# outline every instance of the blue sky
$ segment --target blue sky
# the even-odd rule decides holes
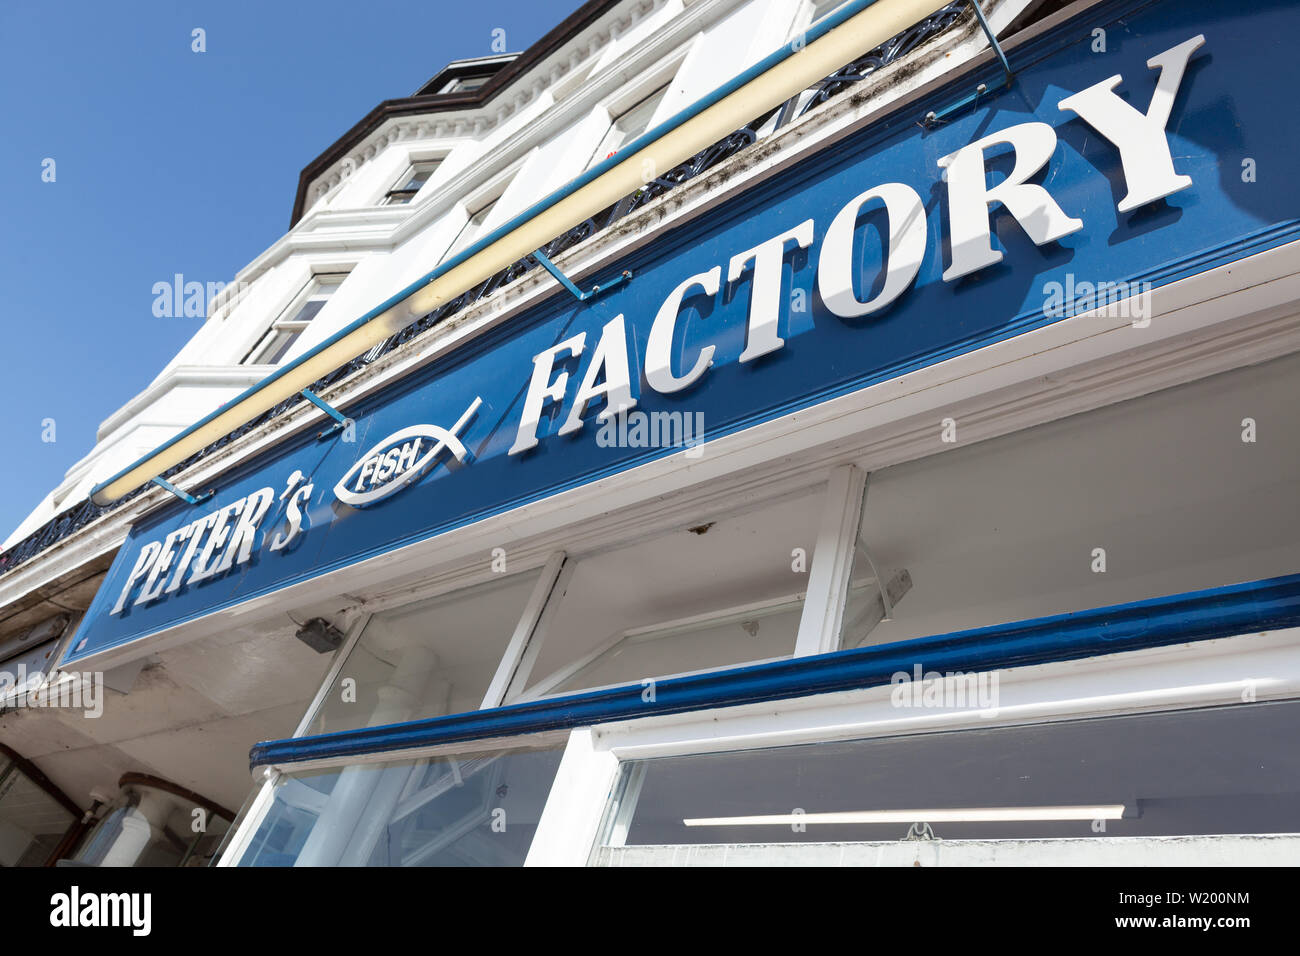
[[[154,317],[152,286],[179,273],[197,281],[226,281],[286,231],[300,170],[381,100],[409,95],[451,59],[490,55],[493,29],[505,29],[508,50],[523,50],[579,5],[498,0],[452,3],[227,0],[205,3],[158,0],[47,2],[8,0],[0,6],[0,81],[5,129],[0,154],[0,332],[8,412],[0,416],[0,539],[6,536],[93,446],[98,424],[143,388],[198,328],[201,319]],[[193,29],[206,30],[206,53],[191,51]],[[54,158],[55,182],[42,182],[43,160]],[[45,419],[55,420],[54,442],[41,440]]]

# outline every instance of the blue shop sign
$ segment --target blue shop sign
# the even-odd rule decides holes
[[[1300,198],[1291,173],[1300,150],[1300,125],[1289,121],[1290,38],[1300,34],[1300,8],[1281,2],[1244,6],[1220,0],[1167,1],[1097,6],[1014,50],[1015,85],[931,130],[918,119],[968,91],[969,75],[782,172],[617,263],[635,277],[603,298],[580,303],[562,293],[378,393],[346,406],[356,439],[319,441],[310,429],[219,478],[214,496],[198,506],[168,506],[134,527],[104,582],[68,659],[83,658],[279,589],[667,455],[695,453],[708,441],[1121,299],[1141,326],[1144,291],[1298,238]],[[1097,28],[1106,30],[1106,53],[1094,52]]]

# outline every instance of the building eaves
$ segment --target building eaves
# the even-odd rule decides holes
[[[386,121],[395,117],[473,109],[487,104],[519,78],[618,4],[621,0],[589,0],[561,23],[497,71],[487,83],[476,90],[439,94],[422,93],[409,97],[383,101],[310,163],[301,172],[291,216],[290,229],[303,217],[310,184]],[[456,61],[424,85],[421,90],[442,88],[434,83],[467,62]]]

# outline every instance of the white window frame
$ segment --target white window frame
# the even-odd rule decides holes
[[[493,79],[496,73],[474,74],[455,77],[449,80],[438,90],[436,95],[444,95],[453,93],[472,92],[480,89]],[[471,86],[466,86],[465,83],[475,83]]]
[[[483,699],[480,709],[490,709],[520,700],[545,639],[546,628],[564,596],[566,585],[578,562],[557,546],[567,532],[562,532],[556,546],[540,566],[540,572]],[[304,736],[372,616],[387,606],[400,607],[464,589],[480,579],[481,564],[433,588],[428,587],[402,591],[396,600],[371,602],[365,613],[352,622],[317,692],[292,736]],[[275,783],[283,771],[323,770],[360,762],[381,762],[399,758],[387,752],[315,762],[289,768],[267,768],[263,785],[238,824],[239,830],[222,855],[221,866],[236,865],[272,804]],[[828,514],[844,511],[843,494],[857,494],[857,507],[861,508],[861,494],[853,484],[837,487],[835,473],[849,474],[844,465],[828,474],[823,471],[813,472],[790,488],[761,500],[777,500],[787,495],[823,491],[823,511]],[[460,753],[516,745],[520,742],[493,740],[474,744],[402,752],[402,756],[418,757],[446,753]],[[657,526],[648,516],[594,552],[632,543]],[[812,600],[813,577],[832,588],[837,579],[828,573],[817,574],[821,544],[820,538],[810,567],[808,600]],[[536,562],[521,565],[517,573],[529,573],[539,567]],[[850,553],[857,534],[856,513],[851,529]],[[819,602],[821,606],[832,604],[831,595],[823,595]],[[739,510],[750,511],[756,502],[748,502]],[[582,557],[591,556],[585,548]]]
[[[514,182],[525,161],[520,159],[482,185],[458,205],[463,221],[439,262],[445,262],[486,234],[491,231],[496,206],[505,195]],[[474,233],[467,235],[467,231],[473,223],[473,219],[489,207],[493,207]]]
[[[412,206],[432,181],[443,161],[443,156],[433,156],[422,158],[411,156],[407,161],[403,172],[377,200],[375,205],[384,206]],[[412,192],[402,188],[416,173],[421,167],[429,167],[429,174],[421,184],[419,188]],[[393,201],[398,194],[402,195],[401,201]]]
[[[984,729],[1085,718],[1159,712],[1300,698],[1300,627],[997,671],[1000,678],[998,712],[994,717],[976,707],[918,712],[892,707],[890,686],[581,727],[568,731],[563,754],[526,860],[525,866],[585,866],[597,856],[602,829],[619,808],[609,806],[624,762],[666,757],[939,732]],[[357,764],[485,751],[541,743],[548,734],[470,742],[310,762],[260,771],[261,781],[217,866],[236,866],[272,805],[275,784],[282,772],[316,772]],[[1097,862],[1105,862],[1109,841],[1096,839]],[[1143,845],[1158,853],[1158,841]]]
[[[695,513],[701,520],[715,520],[795,495],[821,494],[822,522],[809,569],[807,589],[801,592],[804,606],[791,656],[801,656],[800,646],[824,646],[836,651],[852,571],[867,475],[854,465],[839,465],[829,471],[814,471],[778,493],[736,506]],[[548,696],[547,691],[529,687],[534,665],[544,645],[547,630],[564,597],[567,585],[579,562],[607,551],[627,547],[662,528],[654,517],[645,514],[611,538],[572,557],[564,548],[570,533],[566,528],[554,537],[541,560],[521,560],[510,576],[539,573],[479,708],[487,709]],[[304,736],[318,714],[325,697],[374,614],[413,605],[489,583],[478,563],[439,577],[439,585],[402,589],[393,598],[368,601],[366,612],[350,624],[318,691],[291,736]],[[565,666],[576,673],[610,648],[606,644]],[[787,595],[752,605],[765,607],[779,601],[793,600],[796,595]],[[738,608],[720,608],[699,618],[736,612]],[[695,671],[654,675],[659,681]]]
[[[624,762],[667,757],[885,737],[922,732],[947,732],[1140,713],[1300,698],[1300,628],[1274,631],[998,671],[1000,698],[997,717],[975,707],[918,712],[892,706],[891,686],[579,728],[572,733],[526,861],[527,866],[583,866],[592,862],[602,847],[598,842],[608,814],[620,808],[609,806]],[[1095,840],[1096,862],[1104,862],[1109,851],[1107,840]],[[588,808],[586,815],[575,820],[570,807]],[[1150,848],[1158,853],[1158,841],[1153,838]]]
[[[271,324],[259,337],[246,354],[242,365],[278,365],[296,341],[316,317],[301,321],[297,317],[308,303],[322,298],[326,302],[335,295],[350,273],[352,266],[327,269],[323,267],[312,272],[308,279]],[[272,362],[263,360],[280,334],[291,335],[279,358]]]
[[[614,150],[614,154],[632,140],[654,126],[656,117],[660,115],[662,106],[669,94],[675,73],[667,76],[659,75],[656,82],[642,84],[634,98],[630,97],[620,98],[621,108],[605,107],[610,117],[605,131],[594,148],[591,156],[583,168],[590,169],[606,158],[608,139],[617,127],[619,122],[653,97],[657,97],[652,112],[643,128],[630,136],[625,136]]]
[[[890,686],[785,701],[618,722],[571,730],[526,865],[584,865],[594,857],[605,807],[623,761],[740,749],[760,749],[799,743],[870,738],[922,731],[959,730],[1135,712],[1172,710],[1236,702],[1249,692],[1253,701],[1300,696],[1300,628],[1266,634],[1226,638],[1000,671],[1001,705],[996,719],[978,710],[902,712],[890,705]],[[848,590],[861,544],[859,538],[870,475],[856,465],[845,463],[802,470],[779,487],[736,506],[722,488],[712,488],[707,498],[680,505],[695,518],[746,511],[763,502],[824,488],[822,511],[795,648],[796,657],[840,650]],[[663,522],[652,502],[642,506],[614,531],[578,541],[568,526],[529,548],[536,558],[521,560],[519,574],[542,568],[480,707],[490,709],[519,700],[576,562],[563,548],[571,545],[580,558],[628,544]],[[304,733],[365,625],[364,617],[355,622],[295,735]],[[528,737],[477,741],[400,752],[402,757],[481,751],[531,742]],[[271,768],[269,787],[281,770],[296,773],[397,758],[387,752]],[[483,580],[482,563],[438,576],[437,594],[451,593]],[[370,602],[368,612],[435,597],[427,587],[395,590],[393,597]],[[258,793],[260,815],[241,823],[240,853],[272,802]],[[238,861],[232,848],[222,858]]]
[[[808,0],[806,7],[806,12],[803,18],[804,25],[801,30],[805,29],[823,19],[830,14],[846,4],[850,0]]]

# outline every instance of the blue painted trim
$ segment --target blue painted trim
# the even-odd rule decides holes
[[[586,302],[601,294],[610,292],[620,287],[632,278],[632,272],[624,269],[619,275],[605,283],[596,285],[590,291],[584,292],[558,268],[542,249],[538,249],[531,255],[579,302]]]
[[[89,496],[96,504],[109,504],[95,499],[103,489],[257,393],[470,258],[670,132],[793,55],[843,22],[873,4],[876,0],[850,0],[845,6],[808,29],[805,34],[780,48],[712,92],[633,140],[614,155],[607,158],[410,284],[336,333],[221,406],[215,411],[91,489]]]
[[[160,476],[154,476],[151,481],[174,496],[190,505],[196,505],[213,496],[215,492],[211,489],[197,496],[186,492]]]
[[[579,302],[585,301],[586,296],[577,285],[564,274],[540,248],[532,254],[537,262],[544,268]]]
[[[264,742],[251,749],[252,767],[359,755],[567,729],[601,723],[810,696],[890,684],[892,675],[920,665],[927,671],[974,672],[1047,663],[1300,626],[1300,574],[1286,576],[864,648],[658,681],[652,703],[642,700],[643,687],[638,684],[491,709],[346,732]]]
[[[980,8],[978,0],[968,0],[968,4],[972,8],[979,23],[998,59],[1004,71],[1004,81],[1002,89],[1010,89],[1014,82],[1014,73],[996,36]],[[981,84],[976,90],[943,108],[925,115],[925,126],[932,126],[947,119],[967,106],[976,103],[987,91],[986,84]]]
[[[340,412],[309,389],[301,389],[301,396],[323,411],[334,420],[334,424],[318,433],[318,439],[323,439],[346,427],[350,420]]]

